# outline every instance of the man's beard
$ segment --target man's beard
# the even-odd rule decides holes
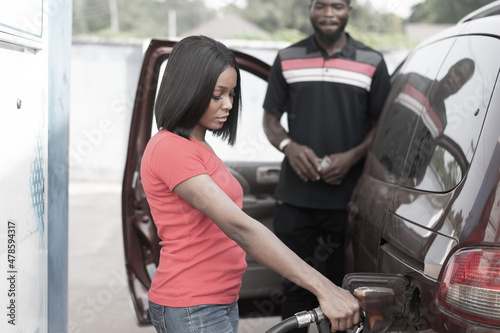
[[[338,26],[340,28],[333,33],[324,33],[320,28],[320,27],[313,24],[313,26],[316,36],[323,44],[327,45],[331,45],[338,41],[344,33],[347,22],[342,26]]]

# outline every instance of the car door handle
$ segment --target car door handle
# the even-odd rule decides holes
[[[262,184],[277,184],[279,179],[281,168],[276,166],[264,166],[260,167],[257,167],[256,172],[256,179],[257,183]]]

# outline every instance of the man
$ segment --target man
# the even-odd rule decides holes
[[[277,201],[275,209],[274,226],[276,234],[293,250],[312,265],[318,268],[336,284],[341,284],[344,274],[344,238],[347,219],[347,205],[355,185],[362,170],[364,157],[372,140],[374,124],[378,118],[390,88],[389,77],[382,55],[352,38],[344,30],[351,12],[350,0],[312,0],[310,6],[310,18],[315,34],[279,52],[271,71],[268,89],[264,103],[264,130],[270,142],[285,154],[279,183],[275,194]],[[316,306],[313,296],[285,280],[284,284],[285,302],[282,313],[284,318]],[[280,125],[280,119],[286,111],[288,120],[288,132]]]

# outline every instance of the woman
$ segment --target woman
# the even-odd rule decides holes
[[[235,140],[240,102],[240,73],[234,56],[223,44],[203,36],[191,36],[177,43],[169,58],[159,93],[155,111],[159,132],[152,137],[146,148],[141,165],[141,178],[162,245],[159,267],[153,279],[149,293],[151,319],[158,332],[180,333],[187,332],[228,333],[238,331],[238,311],[237,302],[242,276],[246,268],[245,251],[254,259],[316,295],[325,314],[332,322],[332,330],[344,330],[359,321],[359,308],[355,299],[346,291],[336,286],[299,258],[285,246],[263,225],[241,211],[243,194],[241,187],[212,149],[205,139],[206,132],[210,131],[233,144]]]

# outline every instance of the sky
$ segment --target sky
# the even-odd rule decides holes
[[[410,14],[411,7],[416,4],[425,1],[423,0],[359,0],[359,4],[370,2],[373,7],[378,10],[391,12],[404,18],[407,18]],[[205,0],[206,4],[208,7],[217,9],[229,3],[234,3],[239,4],[243,6],[247,2],[252,0]]]

